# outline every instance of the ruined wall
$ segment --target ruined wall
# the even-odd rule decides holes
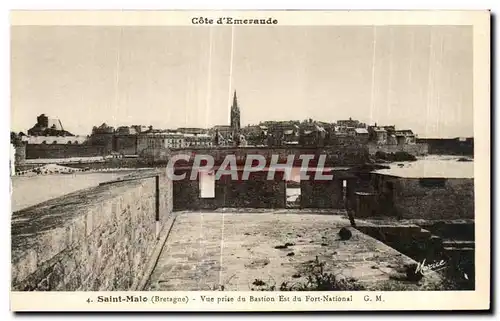
[[[474,218],[474,180],[469,178],[403,178],[386,175],[374,174],[372,178],[373,185],[375,190],[378,195],[378,202],[379,208],[383,215],[388,216],[395,216],[404,219],[461,219]]]
[[[453,219],[474,218],[474,183],[473,179],[463,178],[448,178],[442,179],[443,183],[435,184],[429,179],[399,179],[396,188],[395,207],[403,218],[436,219]]]
[[[367,145],[370,155],[374,155],[377,152],[394,153],[403,151],[415,156],[420,156],[429,154],[429,146],[425,143],[409,144],[387,145],[389,144],[383,145],[379,145],[371,143]]]
[[[104,147],[100,146],[86,145],[64,144],[27,144],[26,147],[26,159],[36,159],[59,158],[82,157],[87,157],[102,156],[106,153]]]
[[[242,174],[241,170],[237,180],[233,180],[230,175],[224,175],[219,180],[215,180],[215,198],[201,198],[200,193],[199,180],[190,180],[190,170],[177,170],[175,174],[179,175],[186,173],[186,179],[173,182],[174,198],[174,210],[183,210],[214,209],[223,207],[244,208],[285,208],[286,202],[285,195],[286,191],[282,173],[276,172],[274,180],[267,180],[267,171],[251,173],[248,180],[241,180]]]
[[[300,202],[302,208],[336,208],[341,209],[345,207],[343,200],[343,196],[342,181],[334,180],[329,181],[301,181],[301,191]]]
[[[316,180],[315,172],[308,171],[309,180],[301,180],[300,185],[301,190],[300,201],[301,208],[334,208],[341,209],[345,207],[343,196],[344,190],[343,185],[343,181],[335,176],[332,180]],[[324,175],[334,175],[331,171],[325,172]]]
[[[157,230],[165,233],[172,210],[172,186],[163,173],[158,180],[153,177],[101,185],[95,188],[70,194],[15,213],[12,219],[12,289],[19,291],[43,291],[47,290],[66,291],[100,291],[129,290],[139,282],[149,259],[158,241]]]
[[[199,180],[190,180],[190,171],[182,171],[177,170],[175,174],[180,175],[186,172],[186,178],[183,180],[179,180],[173,181],[173,206],[174,210],[189,210],[214,209],[224,206],[223,202],[224,196],[224,185],[219,181],[215,181],[215,198],[200,198],[200,191]]]
[[[314,180],[315,174],[313,171],[308,172],[310,180],[301,180],[301,207],[306,208],[330,208],[343,209],[347,207],[353,209],[355,208],[357,200],[356,192],[363,192],[372,190],[369,173],[365,173],[351,170],[334,170],[326,171],[325,169],[324,174],[333,175],[333,180],[326,181],[324,180]],[[346,184],[345,188],[343,185],[344,180]]]
[[[373,191],[372,183],[370,179],[370,174],[366,172],[357,172],[355,173],[351,173],[350,177],[347,177],[347,186],[346,190],[347,206],[350,209],[355,209],[358,205],[358,200],[359,196],[355,193],[369,193]]]
[[[251,173],[248,180],[232,180],[230,176],[224,176],[221,182],[225,186],[223,203],[224,207],[261,208],[285,208],[286,204],[286,190],[285,181],[283,178],[283,172],[276,172],[273,180],[267,180],[268,173],[265,170],[264,171]]]

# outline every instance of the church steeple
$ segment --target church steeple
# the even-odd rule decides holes
[[[232,103],[233,108],[237,108],[238,107],[237,104],[237,97],[236,90],[234,91],[233,100],[233,105]]]
[[[239,132],[240,128],[240,110],[238,106],[236,90],[234,91],[233,102],[231,108],[231,118],[230,125],[234,132]]]

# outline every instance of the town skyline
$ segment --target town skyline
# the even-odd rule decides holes
[[[247,124],[243,124],[242,129],[254,126],[264,126],[268,123],[282,124],[289,123],[297,123],[331,124],[338,125],[338,122],[355,121],[362,125],[364,125],[359,128],[377,127],[381,128],[386,127],[393,127],[400,131],[403,130],[412,130],[411,128],[403,126],[399,126],[396,124],[383,124],[375,122],[371,124],[358,119],[353,119],[350,117],[347,119],[340,119],[329,122],[312,118],[300,120],[298,119],[291,119],[287,120],[283,119],[279,120],[262,120],[257,123]],[[134,123],[128,124],[119,124],[115,126],[105,122],[93,125],[88,133],[74,133],[66,130],[68,128],[62,125],[61,119],[53,118],[55,120],[59,122],[61,127],[70,134],[76,136],[92,135],[94,129],[100,128],[105,125],[118,131],[121,128],[132,128],[143,127],[148,129],[164,131],[175,131],[179,129],[198,129],[211,130],[221,126],[231,127],[231,125],[221,124],[205,127],[180,126],[169,128],[158,128],[151,125]],[[17,134],[22,133],[29,136],[29,129],[15,131],[11,127],[11,132]],[[452,138],[458,138],[473,137],[473,135],[469,136],[465,136],[449,137]],[[39,116],[48,116],[50,115],[42,114]],[[416,137],[419,137],[418,133],[414,133]]]
[[[62,119],[66,130],[76,134],[89,134],[92,128],[103,123],[116,127],[140,124],[157,128],[173,129],[183,127],[209,128],[218,125],[229,125],[232,94],[236,88],[241,112],[241,126],[262,122],[311,119],[328,122],[352,118],[369,124],[390,125],[411,129],[420,137],[473,137],[472,106],[472,33],[470,28],[461,26],[372,27],[368,26],[344,27],[288,27],[272,28],[260,27],[230,28],[154,27],[33,27],[12,27],[12,88],[11,131],[26,131],[32,124],[34,116],[43,113]]]

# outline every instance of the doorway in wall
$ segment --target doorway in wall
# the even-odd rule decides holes
[[[300,172],[300,168],[292,168],[292,174],[289,180],[286,180],[285,184],[286,194],[286,208],[300,208],[301,200],[301,191]]]
[[[347,197],[347,193],[348,183],[346,179],[342,179],[340,183],[341,189],[341,201],[345,208],[348,209],[349,206]]]
[[[200,192],[199,197],[202,198],[215,198],[215,176],[213,171],[209,171],[205,172],[200,172],[199,175],[199,190]]]

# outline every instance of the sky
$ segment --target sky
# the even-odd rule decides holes
[[[36,123],[36,116],[42,113],[61,120],[65,129],[75,134],[90,134],[92,127],[105,123],[114,126],[141,124],[158,128],[229,126],[229,114],[233,91],[237,91],[242,126],[268,120],[302,120],[310,118],[329,122],[352,118],[370,124],[393,125],[401,129],[411,129],[420,137],[454,137],[473,136],[472,26],[228,26],[126,26],[16,26],[11,28],[11,126],[14,131],[26,131]]]

